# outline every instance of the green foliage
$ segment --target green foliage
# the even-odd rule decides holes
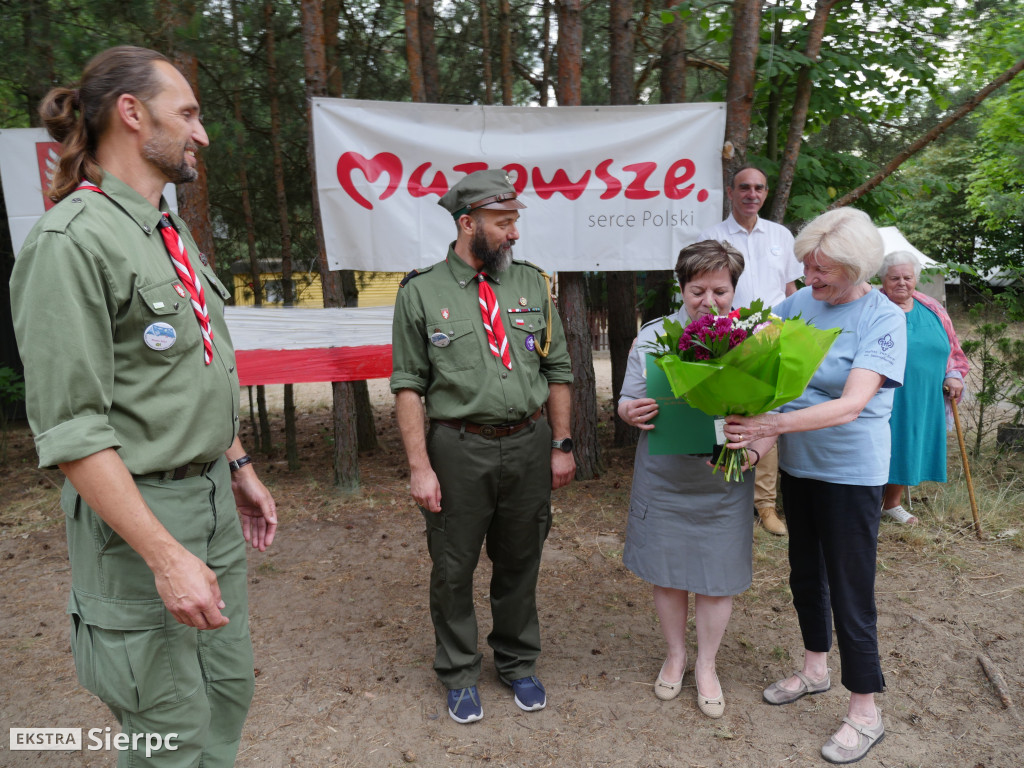
[[[116,3],[111,0],[30,0],[7,7],[0,33],[6,55],[0,61],[0,126],[29,125],[39,98],[52,83],[73,83],[87,58],[112,44],[135,43],[167,51],[172,44],[198,57],[201,100],[211,144],[206,156],[219,265],[248,257],[247,234],[254,236],[258,258],[278,258],[282,237],[271,161],[273,140],[282,148],[287,206],[296,270],[314,268],[316,253],[307,158],[308,137],[300,8],[295,2],[272,4],[281,126],[270,127],[266,22],[262,4],[227,0],[181,4]],[[959,95],[944,86],[941,76],[959,65],[964,93],[1021,52],[1021,0],[966,4],[953,0],[839,3],[831,9],[818,62],[806,59],[807,30],[814,8],[804,0],[781,0],[763,10],[749,156],[777,168],[800,71],[807,67],[814,87],[787,218],[801,222],[818,214],[840,195],[859,184],[926,128]],[[856,204],[874,217],[923,222],[920,247],[946,260],[981,268],[1023,258],[1020,188],[1014,177],[1024,158],[1017,119],[1023,108],[1020,86],[1013,86],[979,114],[978,141],[946,150],[947,161],[960,161],[946,194],[938,195],[940,168],[882,185]],[[637,3],[634,16],[636,89],[640,103],[659,102],[658,75],[666,24],[679,17],[686,23],[687,100],[723,100],[733,25],[733,6],[716,0],[684,0],[661,10]],[[347,0],[341,4],[334,51],[345,98],[401,101],[410,99],[405,50],[404,3],[399,0]],[[434,4],[440,102],[476,104],[501,101],[501,20],[492,2],[487,41],[482,38],[481,3],[467,0]],[[526,0],[510,4],[515,104],[553,103],[557,32],[554,3]],[[583,36],[582,103],[605,104],[609,101],[608,4],[586,2],[582,7]],[[241,167],[246,169],[254,219],[248,222],[242,207]],[[167,22],[168,9],[180,15],[177,29]],[[489,56],[491,82],[485,82],[484,57]],[[949,197],[955,197],[956,216],[948,215]]]
[[[1024,135],[1021,130],[1021,116],[1024,112],[1024,82],[1019,76],[984,103],[977,112],[978,140],[974,155],[974,167],[969,176],[968,207],[988,231],[993,233],[1012,232],[1016,237],[1000,238],[1000,254],[993,261],[1009,264],[1020,264],[1024,253],[1024,186],[1019,175],[1024,162]],[[1024,4],[1016,0],[1008,1],[979,9],[975,47],[967,63],[970,72],[987,80],[999,74],[1024,55]]]
[[[997,425],[1006,422],[1020,425],[1024,416],[1024,340],[1006,334],[1010,326],[1004,322],[983,322],[977,326],[962,344],[963,350],[970,360],[980,383],[975,395],[977,411],[974,427],[975,436],[972,451],[974,457],[980,456],[984,439],[993,433]]]
[[[1024,207],[1019,169],[1024,165],[1024,137],[1020,129],[1020,117],[1024,112],[1024,83],[1019,76],[955,126],[947,135],[907,163],[898,175],[904,189],[893,216],[908,239],[931,256],[944,263],[984,291],[986,278],[997,270],[1011,278],[1024,260]],[[1024,3],[1016,0],[998,3],[977,3],[966,12],[971,33],[961,32],[962,45],[957,75],[948,100],[959,101],[999,75],[1024,54]],[[1019,284],[1010,286],[995,298],[1013,318],[1024,316],[1024,298]]]
[[[895,207],[895,219],[904,235],[933,258],[948,265],[973,264],[975,260],[976,244],[984,233],[984,227],[966,203],[973,164],[971,160],[973,144],[968,138],[954,137],[946,141],[926,148],[915,160],[908,164],[900,176],[905,191],[903,197]]]

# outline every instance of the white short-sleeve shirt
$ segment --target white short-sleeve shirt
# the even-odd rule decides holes
[[[738,282],[733,303],[733,307],[747,307],[754,299],[760,299],[768,306],[776,306],[786,297],[785,286],[803,275],[803,268],[794,256],[794,238],[787,228],[773,222],[758,217],[753,230],[748,233],[730,213],[729,218],[699,234],[698,241],[707,240],[726,241],[744,255],[745,267]]]

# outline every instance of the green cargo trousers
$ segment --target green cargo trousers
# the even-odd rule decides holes
[[[174,537],[216,573],[230,623],[221,629],[201,631],[179,624],[165,608],[156,591],[152,573],[141,558],[88,507],[67,482],[62,495],[72,571],[72,590],[68,610],[72,620],[71,642],[80,683],[107,704],[119,722],[129,747],[118,752],[118,766],[173,768],[192,766],[215,768],[234,765],[242,728],[254,690],[253,654],[249,632],[246,575],[246,549],[230,485],[230,474],[225,461],[219,461],[207,476],[178,480],[137,479],[138,488],[152,511]],[[145,734],[160,734],[165,749],[148,750]]]
[[[435,514],[421,508],[425,519],[428,548],[433,563],[430,586],[430,610],[435,632],[436,650],[434,668],[441,682],[450,690],[475,685],[482,667],[473,595],[473,577],[484,541],[493,567],[489,593],[494,628],[487,638],[499,676],[512,680],[533,675],[540,650],[540,631],[535,594],[543,545],[551,525],[551,429],[543,418],[511,436],[491,439],[432,423],[427,438],[428,456],[440,483],[442,512]]]

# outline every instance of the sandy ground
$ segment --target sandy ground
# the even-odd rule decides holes
[[[328,387],[302,387],[300,441],[303,469],[288,474],[281,459],[260,459],[260,469],[284,513],[279,539],[266,554],[250,554],[251,623],[257,659],[257,689],[238,760],[240,766],[659,766],[823,766],[818,750],[846,712],[837,653],[830,659],[834,690],[779,708],[761,702],[762,687],[794,668],[802,646],[786,580],[785,541],[756,531],[753,588],[738,597],[717,664],[727,703],[725,718],[710,721],[696,709],[692,670],[678,700],[659,702],[651,687],[662,662],[663,644],[648,587],[621,564],[633,450],[604,447],[605,474],[554,494],[555,521],[544,557],[539,591],[544,647],[538,671],[548,688],[549,704],[542,712],[522,713],[496,678],[484,640],[489,628],[486,557],[475,586],[485,670],[479,684],[486,717],[468,727],[449,720],[431,666],[433,643],[426,602],[429,571],[421,520],[408,494],[406,469],[383,381],[373,386],[382,445],[361,459],[362,492],[340,497],[329,486],[329,413],[315,405],[329,400]],[[977,542],[966,525],[931,525],[925,506],[916,532],[885,522],[880,537],[878,584],[880,651],[888,689],[879,697],[888,736],[860,765],[995,768],[1022,766],[1020,705],[1024,695],[1024,559],[1018,549],[996,540]],[[0,722],[14,726],[116,727],[107,709],[77,685],[69,646],[65,606],[70,577],[57,497],[58,473],[36,471],[30,438],[22,428],[12,435],[0,493],[0,659]],[[1,766],[113,766],[110,752],[13,752],[0,747]],[[977,660],[984,653],[1001,671],[1013,704],[1005,709]],[[607,402],[607,362],[599,359],[604,398]],[[690,670],[696,652],[690,632]]]

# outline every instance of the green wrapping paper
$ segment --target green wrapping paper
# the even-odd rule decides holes
[[[665,372],[674,395],[685,400],[692,406],[710,415],[759,415],[791,401],[801,395],[839,333],[841,329],[817,329],[798,318],[781,321],[775,321],[718,358],[706,361],[686,362],[671,354],[658,357],[656,363]]]

